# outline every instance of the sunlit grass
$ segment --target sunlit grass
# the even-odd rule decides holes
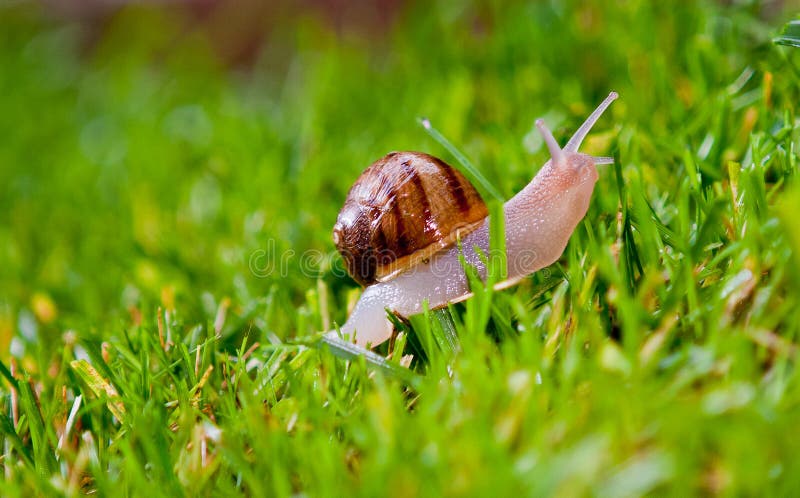
[[[253,68],[223,69],[199,36],[186,35],[162,12],[139,8],[124,9],[89,47],[76,26],[45,19],[26,5],[0,8],[0,427],[3,496],[95,492],[100,496],[225,495],[554,495],[729,494],[792,495],[800,491],[800,438],[793,437],[800,412],[797,344],[800,327],[800,198],[796,104],[800,98],[799,50],[772,43],[789,17],[759,18],[759,7],[636,2],[559,6],[539,2],[495,7],[410,6],[380,41],[333,31],[312,17],[287,20],[292,29],[274,29]],[[616,165],[603,167],[591,206],[560,261],[509,290],[481,293],[464,303],[397,322],[400,333],[384,369],[356,356],[346,361],[314,341],[315,334],[343,321],[359,290],[342,272],[329,233],[347,190],[363,168],[390,150],[423,150],[460,164],[418,121],[425,116],[506,199],[523,186],[548,157],[533,124],[543,116],[562,142],[611,89],[621,96],[587,139],[584,152],[615,156]]]

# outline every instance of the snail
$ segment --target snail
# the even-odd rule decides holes
[[[460,259],[475,267],[482,279],[486,279],[486,265],[480,254],[489,254],[489,217],[487,208],[477,191],[460,172],[433,156],[416,152],[397,152],[389,154],[368,167],[351,188],[333,229],[333,238],[351,276],[365,287],[350,316],[339,330],[325,333],[326,341],[335,341],[340,336],[360,346],[375,346],[390,338],[393,328],[386,314],[387,310],[404,317],[422,312],[425,302],[431,310],[470,296],[469,283]],[[602,114],[618,96],[612,91],[578,129],[562,150],[541,118],[535,122],[552,156],[529,184],[504,204],[507,263],[507,279],[502,286],[513,285],[526,276],[553,263],[561,256],[573,231],[586,214],[598,174],[596,165],[613,163],[613,158],[592,156],[578,152],[581,143]]]

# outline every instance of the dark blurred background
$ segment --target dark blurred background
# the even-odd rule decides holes
[[[100,38],[113,22],[114,16],[124,9],[135,5],[158,9],[179,23],[182,31],[178,36],[200,35],[209,42],[220,61],[230,67],[249,67],[256,61],[259,53],[273,32],[291,29],[294,18],[311,16],[325,22],[339,35],[356,34],[378,39],[385,35],[406,3],[400,0],[348,1],[303,0],[299,1],[278,0],[272,1],[242,0],[163,0],[142,1],[86,0],[48,0],[41,3],[44,10],[56,20],[79,22],[84,32],[85,48],[90,49],[93,43]]]
[[[87,51],[109,28],[120,11],[135,6],[158,9],[179,23],[182,31],[178,36],[201,35],[213,48],[220,61],[229,67],[244,67],[253,66],[271,33],[292,28],[293,21],[300,17],[313,17],[325,23],[339,36],[355,35],[375,39],[385,38],[399,18],[413,2],[406,0],[301,0],[297,1],[285,0],[146,0],[142,1],[112,0],[44,0],[38,4],[44,14],[56,21],[80,23],[84,47]],[[790,0],[769,0],[761,2],[747,2],[732,0],[719,1],[722,6],[751,5],[751,10],[764,20],[777,20],[784,12],[799,4]],[[472,21],[476,30],[485,29],[491,24],[491,10],[478,8]],[[531,2],[557,6],[563,2]],[[474,2],[452,2],[466,6]],[[487,2],[497,6],[504,2]],[[423,1],[419,8],[424,9]]]

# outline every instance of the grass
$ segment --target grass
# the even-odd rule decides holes
[[[261,55],[250,69],[221,67],[209,42],[157,9],[123,8],[89,45],[76,24],[54,21],[26,3],[0,7],[0,412],[2,496],[93,494],[104,496],[581,495],[796,495],[800,490],[800,438],[794,437],[800,409],[797,345],[800,332],[800,198],[796,104],[800,98],[800,50],[771,43],[792,13],[766,15],[758,3],[632,2],[447,6],[407,5],[394,26],[375,39],[348,29],[338,34],[312,14],[272,24]],[[610,89],[621,96],[589,137],[585,152],[615,155],[616,165],[604,168],[587,215],[559,262],[505,291],[481,293],[449,310],[411,317],[394,348],[415,354],[411,371],[401,370],[397,351],[381,371],[359,356],[346,362],[324,347],[314,348],[313,334],[343,320],[360,291],[342,272],[329,233],[348,188],[366,164],[390,150],[424,150],[458,163],[417,121],[424,116],[507,198],[523,186],[548,157],[533,124],[542,115],[562,142]]]

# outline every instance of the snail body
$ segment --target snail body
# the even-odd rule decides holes
[[[436,158],[420,153],[394,153],[380,160],[367,169],[351,190],[334,230],[334,238],[352,276],[366,287],[350,316],[340,330],[327,333],[329,338],[343,337],[360,346],[376,345],[391,337],[392,326],[386,315],[387,309],[403,317],[423,312],[424,302],[431,309],[462,300],[470,294],[469,284],[460,259],[462,252],[466,263],[476,268],[480,277],[485,280],[486,267],[479,254],[489,254],[489,227],[491,220],[485,206],[474,188],[458,173],[455,181],[444,178],[454,170]],[[613,91],[589,117],[562,150],[541,119],[536,123],[552,156],[527,186],[504,204],[508,286],[534,272],[553,263],[561,256],[574,229],[586,214],[598,174],[596,165],[612,163],[612,159],[591,156],[577,152],[580,144],[604,111],[618,96]],[[429,200],[420,200],[420,182]],[[445,179],[439,182],[427,174],[438,174]],[[458,203],[465,197],[469,199],[467,207]],[[429,213],[433,206],[445,212]],[[398,228],[404,229],[403,235],[391,230]],[[418,224],[407,229],[408,220]],[[404,235],[413,236],[413,240],[404,240]],[[438,196],[431,202],[431,194]]]

